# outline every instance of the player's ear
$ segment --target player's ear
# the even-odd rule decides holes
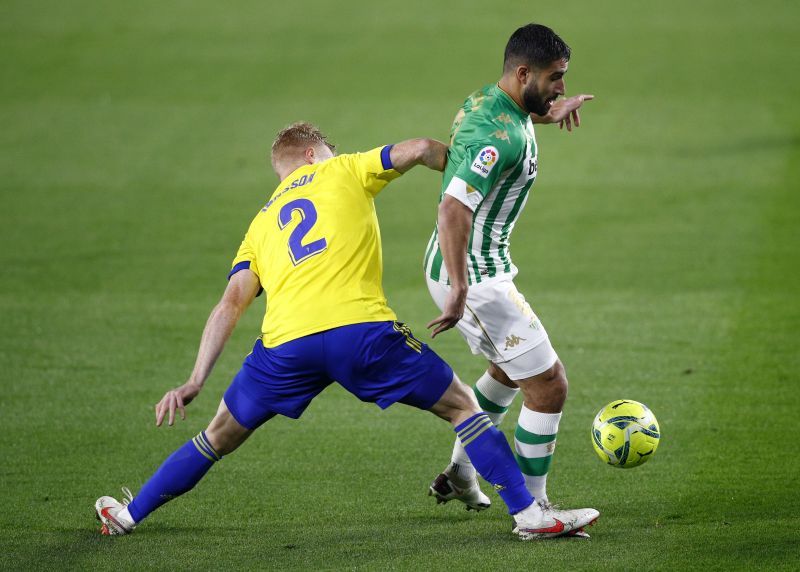
[[[307,163],[312,164],[315,162],[316,155],[315,150],[313,146],[309,146],[311,147],[307,147],[304,153],[304,157]]]
[[[520,65],[516,67],[515,72],[516,77],[519,82],[524,85],[530,80],[530,76],[532,72],[531,68],[526,65]]]

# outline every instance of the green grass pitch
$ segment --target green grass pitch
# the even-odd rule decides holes
[[[411,569],[444,570],[797,569],[800,564],[800,473],[797,460],[800,346],[800,147],[798,9],[793,2],[544,3],[330,2],[8,2],[0,3],[0,540],[0,569]],[[453,434],[444,422],[398,405],[382,413],[333,387],[322,394],[300,421],[274,420],[214,469],[193,492],[159,510],[129,538],[100,538],[91,507],[96,497],[127,485],[136,491],[166,455],[204,427],[259,329],[263,299],[247,313],[187,420],[170,429],[155,429],[151,407],[167,389],[186,380],[205,319],[224,287],[226,270],[250,219],[277,184],[265,158],[274,132],[294,119],[317,121],[345,153],[420,135],[446,139],[454,112],[469,92],[499,77],[504,42],[515,27],[533,20],[553,26],[573,47],[567,91],[595,93],[577,133],[539,127],[539,178],[512,242],[519,286],[542,318],[566,367],[572,384],[550,480],[550,497],[563,505],[596,506],[603,514],[589,541],[516,542],[498,496],[492,510],[476,515],[453,505],[437,506],[424,495],[430,480],[448,461]],[[384,241],[385,285],[391,305],[421,338],[436,310],[424,286],[420,263],[435,217],[439,181],[433,172],[412,172],[391,185],[377,200]],[[625,472],[601,464],[592,451],[588,428],[597,409],[617,397],[641,400],[655,411],[664,433],[658,452],[646,466]],[[484,366],[452,331],[432,344],[471,383]]]

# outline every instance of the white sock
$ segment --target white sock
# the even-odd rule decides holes
[[[531,505],[519,512],[514,515],[515,520],[520,519],[525,521],[530,522],[536,523],[541,521],[543,516],[543,511],[541,506],[535,501]]]
[[[525,479],[526,487],[538,502],[547,502],[546,483],[555,445],[561,413],[542,413],[529,409],[523,405],[521,409],[515,434],[515,447],[518,463]]]
[[[479,378],[474,387],[475,393],[481,407],[497,427],[502,421],[510,405],[519,392],[519,388],[511,388],[494,379],[487,371]],[[477,480],[477,474],[459,439],[456,438],[451,459],[451,465],[447,468],[447,473],[457,486],[467,486]]]

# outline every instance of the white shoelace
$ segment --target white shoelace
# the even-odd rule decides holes
[[[128,487],[121,487],[121,490],[124,496],[122,500],[122,504],[125,506],[129,505],[132,501],[134,497],[134,496]]]

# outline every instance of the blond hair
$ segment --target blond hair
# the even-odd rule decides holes
[[[289,148],[300,149],[310,146],[316,146],[323,145],[329,148],[333,154],[336,146],[327,141],[327,137],[322,133],[318,127],[308,122],[295,122],[279,131],[274,140],[271,147],[272,161],[274,162],[277,156]]]

